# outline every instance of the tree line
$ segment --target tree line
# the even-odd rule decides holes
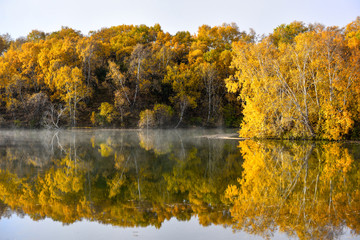
[[[166,32],[157,24],[150,27],[143,25],[124,25],[107,28],[92,32],[86,37],[78,31],[64,26],[60,31],[49,33],[34,30],[25,37],[14,40],[8,35],[2,35],[0,39],[0,78],[1,124],[28,127],[74,127],[81,126],[146,127],[220,126],[238,126],[241,113],[235,94],[226,92],[224,79],[232,74],[230,67],[232,59],[232,43],[240,40],[253,41],[255,34],[240,32],[236,24],[226,24],[214,27],[204,25],[200,27],[197,34],[193,35],[185,31],[177,32],[174,36]]]
[[[359,105],[360,33],[360,17],[343,28],[335,27],[326,27],[320,24],[306,24],[296,21],[278,26],[271,34],[259,36],[252,29],[248,32],[240,31],[235,23],[212,27],[206,25],[200,26],[196,35],[182,30],[173,35],[163,31],[159,24],[150,27],[143,25],[122,25],[91,32],[86,36],[70,28],[64,27],[59,31],[48,34],[34,29],[27,37],[14,40],[7,34],[0,37],[0,124],[5,125],[32,127],[100,126],[123,127],[142,127],[146,128],[161,127],[216,126],[241,127],[240,133],[241,137],[286,138],[313,138],[330,139],[357,138],[360,131]]]

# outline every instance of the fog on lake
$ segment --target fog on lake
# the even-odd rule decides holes
[[[189,238],[220,239],[258,238],[341,239],[358,238],[360,233],[360,144],[355,142],[266,141],[244,140],[237,139],[234,130],[85,130],[63,131],[6,130],[0,131],[0,230],[4,239],[63,239],[96,239],[104,237],[108,239],[126,238],[165,239],[175,235],[179,239]]]

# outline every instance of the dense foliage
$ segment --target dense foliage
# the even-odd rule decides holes
[[[288,25],[282,25],[275,29],[273,33],[256,43],[248,43],[240,41],[233,44],[234,57],[232,65],[236,70],[236,74],[226,80],[229,91],[240,93],[240,98],[244,101],[243,110],[244,119],[240,133],[243,137],[288,138],[319,138],[336,140],[351,136],[358,137],[360,118],[360,91],[360,18],[343,28],[333,27],[325,27],[317,24],[307,26],[300,22],[294,22]]]
[[[122,25],[91,32],[87,37],[69,27],[50,34],[34,30],[25,37],[14,41],[7,35],[0,36],[0,124],[8,126],[39,127],[56,128],[70,126],[141,127],[228,126],[241,126],[241,137],[341,139],[360,136],[360,89],[360,17],[345,27],[325,27],[319,24],[306,25],[301,22],[279,25],[269,36],[258,37],[254,31],[241,32],[235,24],[211,27],[206,25],[201,26],[193,36],[188,32],[179,32],[174,35],[164,32],[158,24],[151,27],[145,26]]]
[[[235,24],[212,27],[205,25],[200,27],[197,34],[192,35],[188,32],[179,32],[173,35],[163,31],[158,24],[151,27],[145,26],[122,25],[92,32],[86,37],[78,31],[65,27],[58,31],[50,34],[35,30],[28,34],[27,38],[20,38],[14,41],[7,35],[0,36],[0,121],[3,126],[43,127],[107,126],[120,127],[150,126],[140,122],[140,113],[146,110],[153,111],[157,118],[152,127],[168,127],[197,125],[208,126],[234,125],[241,115],[240,106],[234,94],[226,92],[224,80],[232,74],[229,67],[232,59],[232,43],[241,40],[252,41],[253,37],[244,32],[240,32]],[[235,106],[239,110],[228,113],[229,106]]]

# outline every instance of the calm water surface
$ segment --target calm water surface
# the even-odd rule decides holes
[[[0,131],[0,239],[265,239],[360,239],[360,143],[331,143],[296,141],[262,141],[226,139],[231,134],[222,130],[102,130],[94,131],[79,130],[75,131]]]

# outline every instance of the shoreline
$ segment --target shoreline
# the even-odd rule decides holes
[[[215,133],[203,134],[199,133],[199,135],[193,137],[198,138],[216,139],[229,140],[236,140],[243,141],[247,140],[264,141],[292,141],[296,142],[300,141],[323,142],[338,142],[354,144],[360,144],[360,139],[346,139],[338,140],[316,139],[296,139],[264,138],[249,138],[239,137],[238,132],[239,128],[207,128],[201,127],[179,128],[153,128],[149,129],[139,128],[104,128],[82,127],[78,127],[76,128],[64,128],[54,129],[38,128],[40,129],[32,128],[0,128],[0,135],[2,131],[3,132],[22,131],[35,132],[39,131],[60,132],[62,131],[67,132],[91,132],[96,131],[101,132],[110,132],[114,131],[119,132],[123,131],[126,132],[142,132],[147,131],[151,132],[172,131],[202,131],[200,130],[209,131],[213,131],[220,130],[227,131],[234,130],[234,132],[226,133]]]

